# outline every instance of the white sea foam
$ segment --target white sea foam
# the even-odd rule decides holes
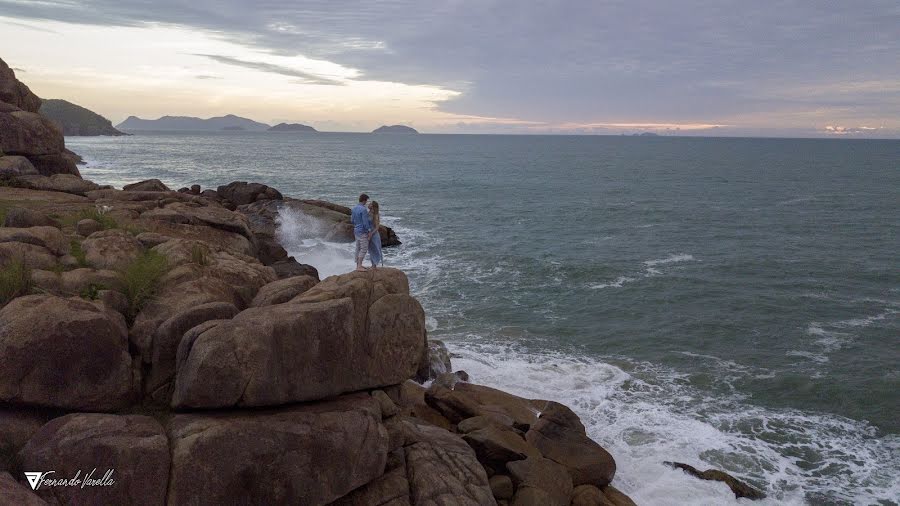
[[[672,254],[665,258],[648,260],[643,262],[644,270],[642,271],[620,276],[613,280],[594,283],[587,285],[589,289],[622,288],[625,284],[638,281],[643,278],[647,278],[664,274],[662,267],[671,264],[694,261],[696,260],[692,255],[684,253]]]
[[[592,289],[617,288],[621,288],[625,284],[636,280],[636,278],[625,276],[620,276],[615,280],[610,282],[602,283],[596,283],[588,286]]]
[[[555,399],[572,407],[584,421],[590,436],[612,452],[618,463],[616,485],[631,495],[639,504],[741,504],[724,484],[701,481],[662,465],[663,460],[683,461],[702,468],[717,467],[765,488],[770,498],[757,504],[822,504],[828,501],[867,504],[879,499],[896,498],[900,492],[900,467],[896,458],[900,442],[896,437],[877,439],[869,425],[835,416],[813,414],[790,410],[769,410],[727,398],[712,398],[685,385],[679,374],[644,364],[631,373],[601,360],[565,354],[544,353],[536,354],[507,345],[449,342],[450,351],[460,356],[453,360],[454,369],[466,370],[476,382],[497,387],[525,397]],[[845,476],[844,480],[833,479],[837,475]]]
[[[681,262],[694,261],[695,259],[692,255],[684,253],[678,254],[673,254],[661,259],[655,259],[642,262],[647,266],[651,267],[668,264]]]

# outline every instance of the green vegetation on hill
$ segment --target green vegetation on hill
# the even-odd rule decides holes
[[[71,136],[98,136],[102,135],[113,136],[128,135],[112,127],[111,121],[85,108],[60,99],[43,99],[39,113],[52,120],[61,127],[64,135]]]

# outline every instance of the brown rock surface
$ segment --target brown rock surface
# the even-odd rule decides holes
[[[0,504],[14,506],[46,506],[47,503],[26,486],[16,482],[8,472],[0,472]]]
[[[0,311],[0,388],[0,401],[73,409],[96,410],[100,411],[117,409],[130,402],[132,391],[131,358],[128,353],[127,330],[122,315],[77,298],[65,299],[49,295],[32,295],[14,299]]]
[[[59,227],[59,223],[42,212],[36,211],[27,208],[17,207],[7,210],[2,227],[23,228],[42,226],[50,226]]]
[[[61,255],[68,251],[68,243],[58,228],[50,226],[36,226],[28,228],[8,228],[4,227],[0,228],[0,243],[13,242],[25,243],[43,247],[50,251],[54,255]]]
[[[302,275],[279,280],[271,282],[261,287],[254,298],[250,303],[250,307],[259,307],[284,303],[305,292],[317,284],[319,280],[310,276]]]
[[[569,506],[573,488],[572,481],[565,468],[548,459],[540,457],[531,457],[527,459],[509,462],[507,468],[513,481],[516,485],[516,493],[512,504],[542,504],[546,506]]]
[[[216,191],[219,197],[226,199],[239,206],[263,200],[282,200],[282,194],[273,188],[259,183],[250,183],[237,181],[225,185],[219,186]]]
[[[99,269],[124,269],[140,255],[143,248],[139,241],[135,237],[121,229],[112,229],[95,232],[81,243],[88,264]]]
[[[168,187],[158,179],[149,179],[142,181],[125,185],[123,188],[124,191],[171,191]]]
[[[388,439],[376,402],[367,395],[349,395],[331,401],[276,410],[177,415],[169,422],[168,429],[172,444],[172,469],[168,497],[168,504],[218,505],[223,504],[292,504],[315,505],[327,504],[383,475],[387,459]]]
[[[37,113],[41,105],[41,100],[23,83],[17,80],[14,71],[0,58],[0,102],[4,102],[26,111]]]
[[[456,383],[452,390],[441,385],[436,381],[426,392],[426,402],[453,422],[458,423],[464,419],[476,416],[496,414],[511,417],[518,426],[530,426],[537,421],[537,409],[530,401],[493,388],[462,382]]]
[[[40,173],[38,171],[34,166],[26,157],[13,155],[7,156],[0,155],[0,176],[35,175]]]
[[[47,420],[48,416],[37,410],[26,408],[9,408],[0,408],[0,471],[8,471],[13,469],[18,451],[24,446],[31,437]]]
[[[170,462],[168,442],[162,427],[155,419],[146,416],[78,413],[53,419],[38,430],[19,453],[23,469],[55,471],[51,479],[73,478],[79,470],[83,479],[95,469],[92,479],[101,479],[110,468],[114,471],[110,476],[114,483],[108,486],[64,487],[39,487],[36,493],[52,503],[74,504],[164,505]]]
[[[766,498],[765,494],[746,483],[722,471],[715,469],[709,469],[705,471],[700,471],[694,467],[687,464],[676,462],[665,462],[665,464],[671,467],[682,470],[691,475],[703,480],[724,482],[730,488],[737,498],[747,498],[755,500]]]
[[[581,430],[556,423],[560,419],[551,417],[546,417],[542,414],[541,418],[526,434],[527,441],[540,450],[544,456],[564,466],[568,471],[572,478],[574,485],[588,484],[603,487],[609,484],[615,475],[616,465],[612,456],[603,448],[584,434],[582,425]],[[551,412],[559,413],[558,409]]]

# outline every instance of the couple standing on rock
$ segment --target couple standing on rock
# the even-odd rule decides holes
[[[352,209],[351,218],[354,229],[356,247],[355,254],[357,271],[363,271],[368,270],[362,265],[368,251],[373,268],[377,268],[378,263],[383,263],[382,248],[379,230],[380,223],[379,204],[373,200],[367,209],[368,196],[364,193],[359,196],[358,204]]]

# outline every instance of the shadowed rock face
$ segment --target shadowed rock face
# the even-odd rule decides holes
[[[737,498],[748,498],[753,500],[764,499],[767,495],[748,484],[722,471],[714,469],[709,469],[705,471],[700,471],[694,467],[687,464],[676,462],[665,462],[665,464],[676,469],[680,469],[689,474],[703,480],[724,482],[730,488]]]
[[[172,448],[172,477],[168,494],[168,504],[218,505],[223,504],[326,504],[383,475],[388,453],[388,437],[376,401],[367,395],[350,395],[331,401],[275,411],[240,412],[176,415],[168,425]]]
[[[114,484],[106,486],[64,487],[39,487],[36,493],[51,503],[80,504],[163,505],[170,464],[169,446],[163,427],[151,417],[135,415],[89,414],[68,414],[50,421],[34,434],[31,439],[20,452],[20,459],[25,469],[52,470],[56,472],[46,477],[53,479],[72,478],[80,470],[83,479],[96,467],[93,479],[100,479],[111,468]]]
[[[32,295],[16,298],[0,311],[0,356],[4,365],[0,369],[0,401],[22,403],[61,408],[106,411],[123,407],[131,401],[133,390],[131,366],[132,361],[128,352],[127,329],[123,315],[79,298],[65,298],[49,295]]]

